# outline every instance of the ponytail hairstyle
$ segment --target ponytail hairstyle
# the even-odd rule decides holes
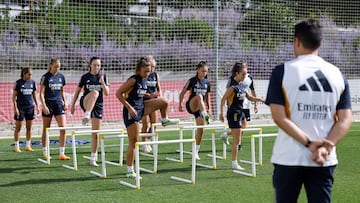
[[[89,69],[90,72],[91,70],[91,63],[95,60],[100,60],[101,61],[100,57],[94,56],[90,59],[89,65],[88,63]]]
[[[141,69],[142,68],[146,67],[151,66],[151,62],[149,57],[145,56],[143,57],[142,57],[138,60],[135,71],[135,74],[139,74],[139,73]]]
[[[49,66],[48,70],[50,71],[52,65],[61,61],[57,58],[51,58],[49,64]]]
[[[21,73],[21,75],[20,75],[22,79],[23,79],[23,78],[25,75],[26,74],[31,71],[32,71],[32,68],[22,68]]]
[[[231,71],[231,76],[234,77],[237,75],[235,74],[241,72],[241,70],[245,69],[247,67],[247,63],[243,60],[239,60],[241,61],[235,63],[233,66],[232,70]]]
[[[200,61],[198,65],[196,66],[196,70],[197,70],[204,67],[208,67],[208,65],[206,61]],[[196,78],[198,76],[197,72],[196,74]],[[204,77],[207,78],[207,75]]]

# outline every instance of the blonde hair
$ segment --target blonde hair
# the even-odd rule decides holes
[[[60,63],[60,59],[56,58],[51,58],[49,63],[49,67],[48,70],[50,71],[52,65],[56,63]]]

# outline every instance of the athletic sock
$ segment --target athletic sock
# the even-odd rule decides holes
[[[60,154],[61,155],[65,155],[65,147],[61,147],[59,148]]]
[[[15,148],[19,148],[19,141],[15,141]]]
[[[31,140],[26,140],[26,146],[29,146],[30,148],[31,144]]]
[[[200,149],[200,145],[196,145],[196,149],[197,153],[198,153]]]
[[[130,173],[134,171],[133,168],[133,166],[127,166],[127,172]]]
[[[91,112],[90,111],[86,111],[84,115],[84,118],[86,118],[90,119],[91,115]]]

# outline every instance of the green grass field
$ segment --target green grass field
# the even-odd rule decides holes
[[[78,171],[73,171],[63,168],[62,164],[66,163],[71,165],[73,161],[62,161],[56,160],[58,153],[58,146],[51,146],[53,159],[50,165],[42,164],[36,160],[42,156],[41,147],[34,147],[35,152],[14,153],[11,139],[0,139],[0,202],[81,202],[207,202],[245,202],[264,203],[273,202],[272,173],[273,168],[270,162],[270,157],[274,138],[264,138],[263,145],[263,155],[264,165],[257,168],[257,177],[249,177],[238,174],[232,172],[231,167],[230,149],[228,146],[227,160],[217,160],[217,170],[196,167],[196,184],[188,184],[170,179],[170,175],[190,179],[191,169],[191,155],[184,155],[186,160],[182,164],[165,160],[165,157],[179,158],[175,151],[179,144],[159,145],[158,174],[142,173],[141,189],[137,190],[119,184],[120,180],[131,181],[125,178],[126,166],[119,167],[107,164],[107,179],[102,179],[90,174],[90,170],[102,171],[100,167],[96,168],[88,166],[88,161],[81,156],[90,156],[90,144],[79,145],[77,149],[78,159]],[[338,146],[337,151],[340,164],[338,166],[335,173],[335,181],[333,189],[333,203],[355,203],[360,202],[360,157],[356,154],[360,141],[360,124],[354,123],[348,134]],[[210,131],[207,131],[202,144],[199,163],[212,164],[211,158],[205,155],[211,152]],[[106,140],[106,155],[108,160],[118,161],[119,147],[119,140]],[[250,160],[250,140],[248,134],[243,139],[243,150],[239,155],[240,159]],[[178,139],[177,131],[161,132],[159,140]],[[152,169],[152,158],[141,156],[141,167]],[[276,127],[264,127],[264,133],[276,133]],[[298,202],[307,202],[303,189]],[[217,152],[222,153],[222,142],[217,140]],[[241,164],[247,171],[251,172],[251,166],[247,164]],[[82,140],[90,140],[90,136],[76,137]],[[67,145],[67,155],[71,155],[71,146]],[[185,144],[185,149],[190,149],[190,144]],[[184,138],[190,138],[188,132]],[[58,137],[51,137],[52,140]]]

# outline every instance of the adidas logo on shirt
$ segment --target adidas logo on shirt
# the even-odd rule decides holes
[[[319,84],[320,84],[324,92],[333,92],[331,87],[327,79],[323,73],[320,70],[315,72],[315,76],[310,76],[312,77],[307,78],[307,83],[304,84],[299,87],[299,90],[302,91],[309,91],[309,87],[310,87],[312,91],[316,91],[320,92],[321,90],[319,86]]]

